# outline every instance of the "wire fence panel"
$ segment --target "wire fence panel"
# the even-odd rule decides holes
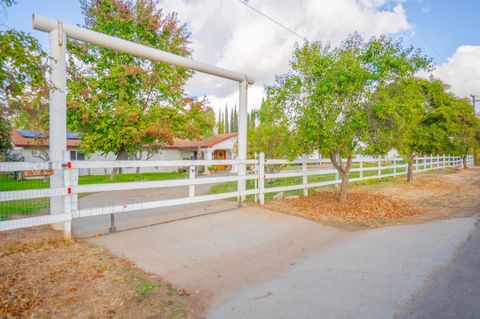
[[[71,220],[84,217],[103,216],[114,221],[115,214],[124,213],[139,219],[164,213],[161,208],[212,202],[218,203],[222,200],[230,201],[230,207],[234,207],[243,199],[263,203],[269,200],[291,196],[307,196],[321,187],[336,187],[342,182],[342,178],[329,160],[321,159],[299,159],[294,161],[271,159],[264,159],[263,153],[256,159],[242,161],[236,160],[216,160],[212,161],[198,160],[176,161],[82,161],[39,163],[17,162],[0,162],[0,231],[56,223],[65,223],[65,233],[69,232]],[[392,158],[357,158],[353,160],[350,176],[350,183],[374,179],[389,178],[407,174],[408,165],[404,159],[397,157]],[[412,168],[417,172],[455,167],[462,167],[463,157],[442,155],[416,157]],[[62,177],[63,183],[52,185],[49,178],[55,173]],[[246,174],[239,174],[239,165],[246,165],[247,169]],[[468,155],[465,159],[468,165],[473,165],[473,155]],[[244,180],[247,188],[242,191],[240,184]],[[192,214],[186,209],[185,216]]]

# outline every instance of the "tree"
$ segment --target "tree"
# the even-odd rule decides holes
[[[126,54],[75,41],[68,41],[68,103],[69,107],[68,118],[69,127],[80,132],[82,140],[81,147],[86,154],[97,152],[114,153],[118,159],[126,159],[129,154],[136,154],[146,149],[153,150],[172,143],[175,137],[194,137],[191,132],[199,132],[204,129],[193,130],[191,117],[209,113],[204,100],[196,101],[186,95],[183,87],[186,81],[192,74],[190,70],[172,65],[142,59]],[[153,0],[107,0],[103,1],[83,0],[81,4],[85,19],[85,27],[100,32],[183,56],[189,57],[192,51],[189,45],[189,34],[184,24],[179,22],[175,13],[166,14],[158,8]]]
[[[354,154],[368,151],[377,140],[370,124],[372,106],[375,102],[375,93],[384,86],[402,76],[411,76],[429,61],[413,48],[403,48],[400,41],[394,41],[384,36],[365,41],[357,34],[349,36],[337,49],[317,42],[308,43],[294,49],[290,72],[276,78],[276,84],[268,88],[269,95],[279,104],[287,108],[292,127],[298,132],[298,153],[309,154],[316,149],[323,155],[327,155],[343,179],[337,199],[341,202],[346,201],[349,178]]]
[[[225,123],[225,133],[230,133],[231,126],[230,126],[228,110],[227,105],[225,105],[225,111],[224,115]]]
[[[20,127],[37,130],[46,130],[48,123],[48,110],[47,101],[49,86],[46,78],[46,74],[48,67],[46,53],[42,50],[37,40],[26,33],[14,30],[0,31],[0,115],[4,121],[12,123]]]
[[[10,149],[11,151],[12,145],[10,140],[10,136],[11,126],[7,119],[4,116],[0,117],[0,158],[2,154],[6,154]]]
[[[289,123],[284,110],[280,108],[278,104],[272,103],[272,100],[268,99],[263,101],[259,111],[251,114],[257,118],[259,122],[258,126],[250,126],[248,133],[248,145],[249,157],[253,158],[254,153],[264,152],[266,158],[279,159],[284,159],[294,157],[295,155],[293,144],[295,143],[295,139],[294,134],[289,127]],[[279,166],[268,165],[270,170],[276,170]]]
[[[468,100],[454,97],[452,101],[452,109],[453,124],[451,127],[451,133],[450,137],[451,149],[454,153],[459,154],[462,158],[464,168],[467,168],[467,154],[473,150],[475,146],[479,145],[480,139],[480,119],[475,114],[474,109]]]
[[[373,123],[378,126],[377,132],[382,132],[376,135],[376,145],[381,145],[388,149],[395,148],[407,162],[407,182],[413,181],[414,161],[415,157],[424,154],[435,153],[444,149],[447,141],[447,127],[450,120],[448,115],[451,98],[446,91],[446,87],[440,80],[416,78],[401,78],[377,91],[376,102],[372,110]]]
[[[220,108],[219,113],[217,125],[217,128],[218,134],[224,134],[225,132],[225,125],[224,112],[223,114],[221,109]]]

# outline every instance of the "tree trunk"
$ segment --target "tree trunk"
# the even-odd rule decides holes
[[[347,162],[345,165],[343,162],[339,152],[330,152],[329,156],[332,163],[342,177],[342,181],[339,193],[338,194],[338,201],[342,203],[347,200],[347,193],[349,181],[349,177],[352,164],[353,160],[352,152],[350,151],[347,158]]]
[[[342,174],[342,182],[340,188],[340,190],[338,196],[338,200],[341,204],[342,203],[346,202],[347,198],[347,192],[349,184],[349,176],[346,174]]]
[[[467,169],[468,168],[467,161],[467,154],[465,154],[462,156],[464,169]]]
[[[407,162],[408,162],[407,169],[407,182],[409,182],[409,183],[413,181],[413,177],[414,163],[414,158],[413,156],[409,156]]]
[[[128,158],[128,152],[127,154],[126,150],[121,150],[117,155],[116,160],[127,160]],[[109,181],[112,182],[120,170],[119,168],[113,168],[110,176]]]

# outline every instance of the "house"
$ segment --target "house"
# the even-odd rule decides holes
[[[154,154],[150,154],[149,160],[184,160],[199,159],[214,160],[234,159],[237,140],[237,133],[229,133],[216,135],[199,141],[194,141],[182,139],[174,139],[173,145],[167,145]],[[48,148],[49,146],[49,140],[45,133],[25,130],[13,130],[11,133],[11,139],[13,146],[13,154],[18,160],[28,162],[41,162],[49,160]],[[111,160],[116,160],[115,154],[103,154],[99,152],[86,156],[80,150],[81,139],[78,133],[67,133],[67,143],[68,157],[72,160],[90,160],[94,161]],[[107,174],[108,170],[98,169],[81,170],[79,174]],[[175,171],[176,167],[159,167],[157,168],[146,168],[142,171]],[[219,169],[227,170],[229,167],[220,165]],[[145,152],[142,157],[144,159],[147,157]],[[131,172],[136,171],[132,167]],[[132,156],[131,160],[136,159]],[[129,172],[130,169],[124,172]]]

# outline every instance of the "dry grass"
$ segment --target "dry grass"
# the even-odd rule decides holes
[[[392,181],[381,182],[374,184],[369,183],[357,185],[353,184],[346,203],[337,203],[335,191],[320,191],[316,194],[307,198],[287,199],[269,202],[267,206],[271,209],[281,212],[300,216],[315,221],[327,224],[350,228],[376,227],[400,224],[408,224],[448,218],[477,216],[480,211],[480,169],[476,168],[465,170],[448,170],[416,175],[413,183],[404,182],[404,177],[399,177]]]
[[[318,222],[330,224],[342,224],[354,226],[373,226],[386,225],[390,224],[394,221],[420,214],[422,207],[404,200],[394,199],[385,195],[363,192],[349,192],[348,199],[344,204],[337,201],[337,194],[333,191],[321,191],[314,195],[305,198],[291,199],[286,199],[279,201],[274,201],[269,204],[269,207],[282,212],[289,212],[292,214]]]
[[[4,318],[178,318],[199,317],[194,311],[189,309],[188,293],[184,291],[177,291],[162,281],[137,269],[127,261],[113,256],[103,249],[83,242],[65,242],[59,234],[46,227],[5,233],[0,240],[0,317]]]

